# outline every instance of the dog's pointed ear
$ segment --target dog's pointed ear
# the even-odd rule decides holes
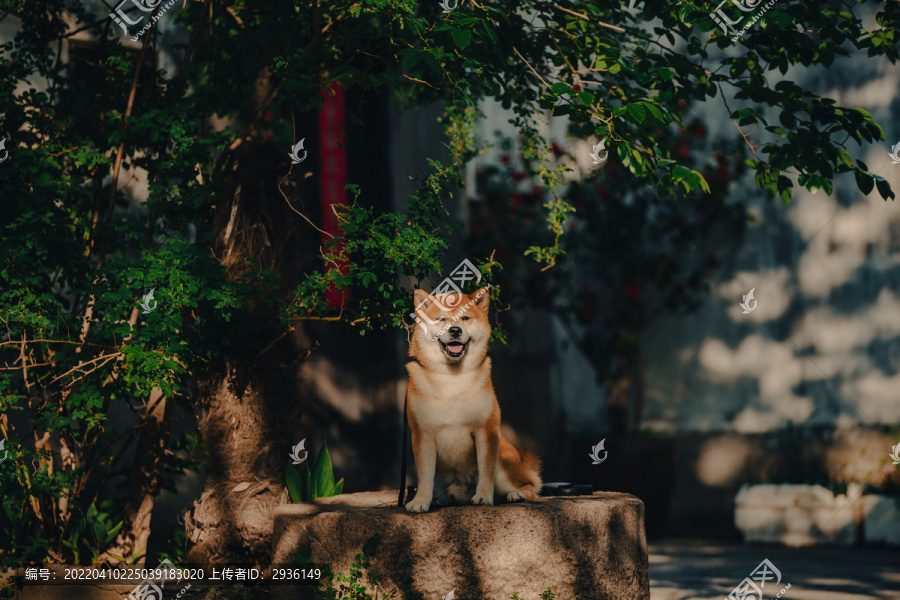
[[[428,305],[427,303],[430,297],[429,293],[422,289],[415,289],[414,292],[414,307],[417,311],[420,308],[424,310]]]
[[[475,300],[475,306],[479,307],[483,311],[487,312],[489,305],[490,293],[490,289],[487,287],[482,287],[471,295]]]

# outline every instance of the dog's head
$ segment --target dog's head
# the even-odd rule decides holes
[[[421,361],[435,366],[442,363],[453,365],[461,363],[469,356],[477,357],[472,360],[479,363],[486,353],[491,331],[487,315],[489,303],[489,288],[484,287],[469,295],[463,294],[441,294],[433,296],[420,289],[414,291],[414,309],[419,321],[415,324],[411,345],[411,354]]]

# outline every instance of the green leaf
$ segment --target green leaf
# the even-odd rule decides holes
[[[288,463],[286,471],[286,483],[292,503],[296,503],[304,501],[303,488],[303,481],[300,474],[297,471],[296,466]]]
[[[327,448],[327,444],[324,443],[315,464],[313,475],[313,487],[318,497],[325,497],[326,492],[328,492],[333,485],[334,481],[331,460]]]
[[[792,188],[789,187],[779,192],[780,197],[782,201],[786,204],[790,204],[792,197]]]
[[[869,112],[864,109],[857,107],[853,109],[857,111],[860,113],[864,116],[865,121],[870,122],[874,122],[874,120],[872,116]]]
[[[306,463],[301,474],[303,489],[303,501],[311,500],[315,498],[315,491],[313,487],[311,473],[309,467],[309,463]]]
[[[866,173],[861,171],[856,171],[855,176],[858,188],[867,196],[874,189],[875,182],[874,178]]]
[[[700,185],[701,177],[698,173],[692,170],[688,174],[685,178],[685,180],[688,184],[691,190],[696,189]]]
[[[85,525],[85,521],[83,517],[77,512],[70,523],[70,533],[72,538],[76,540],[80,538],[84,530]]]
[[[578,97],[584,105],[589,107],[592,106],[595,100],[593,94],[587,91],[582,91],[578,93]]]
[[[891,189],[888,181],[883,178],[876,176],[876,185],[879,192],[883,199],[887,200],[888,198],[893,199],[895,198],[895,194]]]
[[[472,34],[469,30],[461,29],[456,28],[451,31],[451,35],[454,41],[460,49],[464,49],[470,42],[472,38]]]
[[[572,89],[567,83],[563,82],[557,82],[550,87],[554,94],[558,95],[562,95],[567,93],[571,93]]]
[[[101,520],[97,520],[92,523],[92,531],[96,540],[101,544],[106,539],[107,531],[107,527]]]
[[[709,194],[710,192],[709,184],[705,179],[702,174],[696,171],[692,171],[693,175],[695,173],[699,180],[699,185],[703,191]]]
[[[681,165],[677,165],[673,170],[673,177],[676,182],[682,180],[690,174],[691,170]]]
[[[408,69],[420,63],[425,57],[425,53],[420,51],[413,51],[406,55],[403,60],[403,67]]]
[[[792,193],[792,181],[787,177],[783,175],[779,175],[777,179],[777,189],[783,201],[789,205]]]
[[[838,156],[843,164],[851,168],[855,167],[854,166],[852,160],[847,152],[841,148],[837,149]]]
[[[491,40],[495,46],[498,42],[498,39],[492,27],[490,27],[487,20],[481,20],[480,23],[482,28]]]
[[[646,115],[646,113],[643,107],[636,103],[628,104],[627,107],[628,114],[638,123],[642,123]]]
[[[657,120],[663,123],[666,122],[664,118],[662,113],[657,106],[651,103],[643,103],[643,104]]]
[[[107,533],[107,537],[103,544],[107,544],[112,541],[115,536],[116,536],[123,526],[123,522],[121,521]]]

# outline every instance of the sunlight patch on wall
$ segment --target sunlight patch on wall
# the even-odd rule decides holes
[[[813,348],[820,353],[847,352],[852,349],[866,346],[877,338],[890,339],[900,336],[900,297],[888,289],[882,289],[874,304],[866,309],[849,316],[837,314],[831,307],[821,307],[809,311],[802,317],[792,338],[802,348]]]
[[[844,387],[848,395],[858,406],[861,412],[865,414],[868,418],[880,423],[895,423],[900,422],[900,374],[890,377],[879,371],[871,371]]]
[[[789,283],[789,272],[784,269],[765,269],[755,272],[741,271],[733,279],[718,286],[717,293],[720,297],[728,301],[728,315],[734,322],[745,322],[762,323],[780,318],[785,312],[790,304],[793,292]],[[754,298],[757,302],[756,308],[748,314],[744,314],[739,302],[752,288],[754,292]]]
[[[730,485],[737,481],[750,455],[750,446],[746,440],[735,438],[719,438],[707,442],[700,451],[700,455],[697,464],[697,474],[700,481],[708,486],[717,487]]]

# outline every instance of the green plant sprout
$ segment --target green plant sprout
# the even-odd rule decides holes
[[[327,449],[327,443],[323,443],[312,471],[310,471],[309,462],[305,464],[302,473],[299,473],[294,465],[288,465],[286,472],[286,481],[290,497],[293,503],[305,502],[318,498],[330,497],[340,495],[343,488],[343,479],[335,483],[331,459]]]

